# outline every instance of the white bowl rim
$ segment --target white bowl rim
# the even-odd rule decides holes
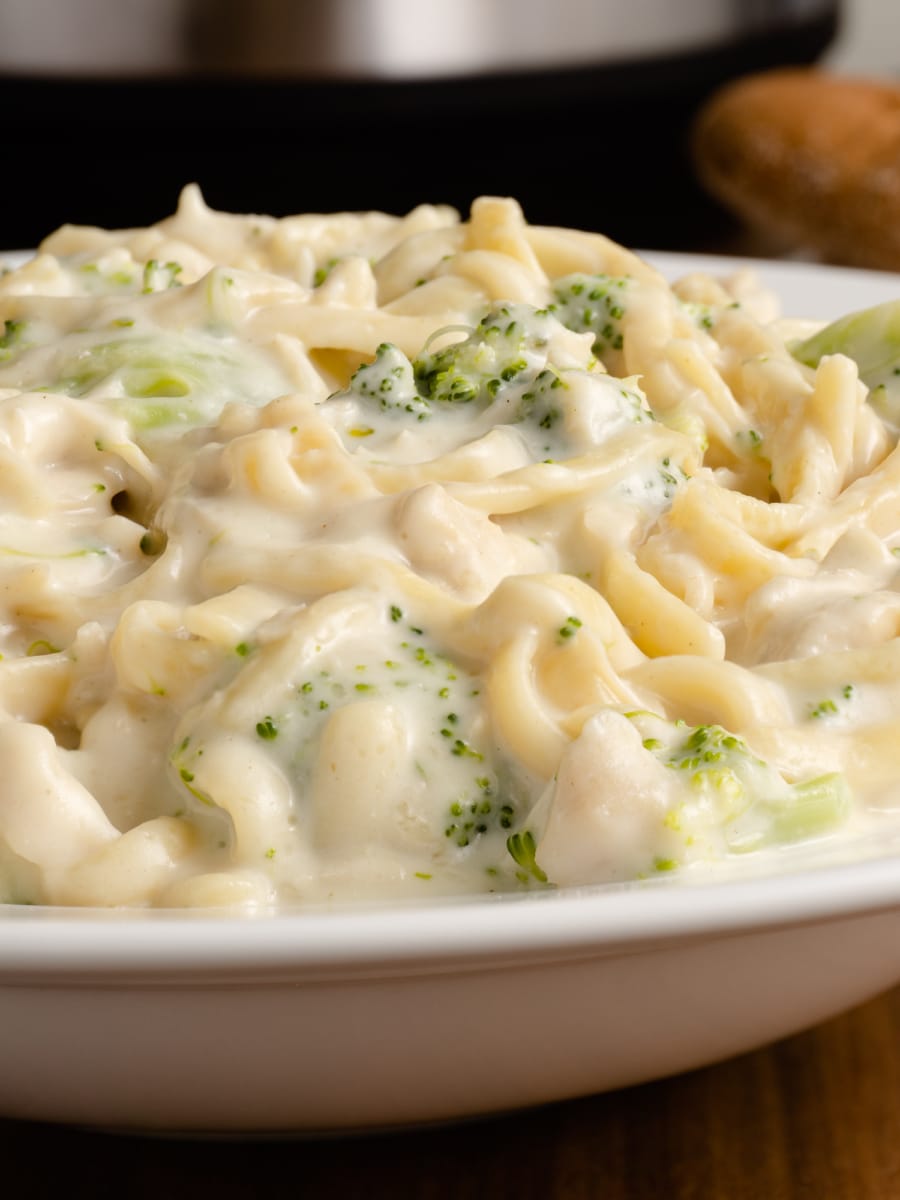
[[[698,939],[708,939],[900,911],[900,855],[886,857],[751,878],[695,883],[655,879],[636,883],[485,896],[446,897],[429,901],[318,908],[238,915],[217,910],[98,909],[0,905],[0,983],[21,975],[92,974],[127,976],[177,972],[188,979],[219,971],[246,973],[346,971],[388,974],[616,954]]]
[[[869,851],[860,859],[748,877],[691,883],[662,878],[635,883],[512,895],[447,897],[435,900],[236,915],[214,910],[105,909],[33,907],[0,904],[0,983],[59,977],[108,980],[176,976],[187,981],[217,972],[257,977],[270,973],[348,972],[369,975],[493,966],[632,951],[694,939],[708,939],[900,910],[900,853],[884,848],[880,857]],[[900,296],[900,274],[806,262],[637,249],[637,253],[674,276],[692,269],[723,272],[745,267],[758,271],[763,283],[796,283],[804,297],[823,277],[858,292],[874,290],[873,303],[891,293]],[[0,265],[17,265],[33,255],[34,250],[0,250]]]

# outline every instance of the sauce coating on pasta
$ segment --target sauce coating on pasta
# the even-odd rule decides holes
[[[278,218],[213,212],[190,184],[172,215],[143,230],[63,226],[0,282],[0,903],[256,909],[688,877],[793,847],[845,843],[895,808],[900,746],[900,461],[884,354],[866,342],[880,373],[870,389],[849,349],[807,328],[802,353],[770,297],[749,276],[665,278],[642,258],[598,233],[530,225],[514,198],[481,196],[467,214],[426,204],[403,216],[351,212]]]

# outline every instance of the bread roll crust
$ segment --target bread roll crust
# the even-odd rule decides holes
[[[752,228],[808,250],[830,262],[900,271],[900,86],[886,81],[835,75],[817,67],[776,69],[739,78],[716,92],[699,111],[692,130],[691,146],[699,181],[715,199]]]

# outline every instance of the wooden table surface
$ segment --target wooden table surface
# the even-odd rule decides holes
[[[0,1120],[0,1188],[12,1200],[86,1196],[122,1200],[228,1200],[239,1197],[393,1200],[587,1200],[838,1200],[889,1200],[900,1195],[900,988],[810,1030],[753,1053],[669,1079],[511,1115],[420,1130],[349,1138],[242,1140],[142,1137]]]

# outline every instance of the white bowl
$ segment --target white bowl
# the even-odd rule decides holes
[[[603,1091],[704,1065],[800,1030],[880,992],[900,980],[900,860],[893,857],[735,882],[655,885],[433,904],[429,907],[300,914],[240,919],[211,915],[5,909],[0,927],[0,1112],[8,1116],[141,1130],[248,1133],[346,1131],[475,1116]]]
[[[477,1116],[613,1089],[711,1063],[806,1028],[900,982],[900,857],[891,842],[868,842],[817,866],[802,851],[779,859],[779,873],[681,882],[671,877],[631,886],[404,906],[238,918],[214,914],[0,908],[0,1115],[114,1128],[196,1133],[308,1133],[368,1129]],[[783,295],[787,315],[823,318],[900,294],[898,277],[794,263],[755,264]],[[732,269],[734,260],[655,255],[664,271]]]

